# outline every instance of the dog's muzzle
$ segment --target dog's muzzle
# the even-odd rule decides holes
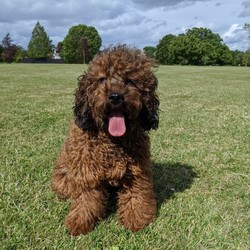
[[[122,94],[118,93],[111,93],[108,98],[109,98],[110,103],[116,106],[119,105],[124,102],[124,96]]]
[[[109,119],[108,130],[111,136],[118,137],[122,136],[125,134],[126,130],[125,118],[123,112],[119,111],[119,106],[121,106],[124,102],[124,95],[121,94],[116,92],[112,92],[108,97],[109,102],[110,102],[116,111],[111,112],[110,116],[109,114]]]

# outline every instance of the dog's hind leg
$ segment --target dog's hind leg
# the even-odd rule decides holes
[[[70,197],[72,189],[73,188],[69,180],[69,174],[68,172],[69,170],[67,166],[68,164],[67,160],[68,158],[65,147],[64,146],[57,160],[55,167],[53,171],[52,181],[51,186],[53,191],[62,199],[66,199]]]
[[[65,220],[65,225],[69,230],[70,234],[74,235],[85,234],[93,230],[98,221],[103,217],[105,213],[106,203],[106,196],[107,194],[105,190],[100,188],[101,189],[86,190],[77,198],[73,201],[68,215]]]

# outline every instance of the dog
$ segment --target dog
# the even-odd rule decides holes
[[[141,50],[123,45],[117,45],[105,49],[97,54],[89,64],[86,72],[78,78],[79,82],[75,93],[74,120],[70,125],[68,136],[64,144],[54,167],[52,179],[52,190],[60,197],[64,199],[71,198],[71,206],[65,220],[65,224],[71,235],[86,234],[93,230],[98,221],[104,217],[107,207],[110,187],[115,187],[117,191],[117,206],[119,221],[125,228],[134,231],[138,231],[152,222],[156,215],[156,202],[153,187],[151,171],[149,130],[158,128],[159,118],[159,99],[156,93],[158,82],[153,69],[157,67],[156,63],[145,55]]]

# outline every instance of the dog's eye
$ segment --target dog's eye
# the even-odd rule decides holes
[[[134,84],[134,81],[130,79],[127,78],[125,81],[126,86],[127,85],[131,85]]]
[[[98,81],[101,85],[102,84],[106,81],[106,77],[102,77],[98,79]]]

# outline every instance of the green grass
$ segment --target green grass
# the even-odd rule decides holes
[[[158,130],[151,133],[153,167],[156,196],[158,203],[158,215],[156,221],[138,233],[127,231],[118,224],[116,213],[100,223],[88,236],[70,237],[62,223],[69,206],[69,202],[59,202],[50,189],[50,182],[53,165],[66,135],[68,124],[72,117],[73,96],[77,77],[85,70],[83,65],[58,65],[0,64],[0,214],[0,249],[165,249],[249,249],[250,221],[250,182],[249,178],[250,156],[250,85],[249,68],[237,67],[191,67],[161,66],[157,72],[159,83],[158,91],[161,101],[160,126]]]

